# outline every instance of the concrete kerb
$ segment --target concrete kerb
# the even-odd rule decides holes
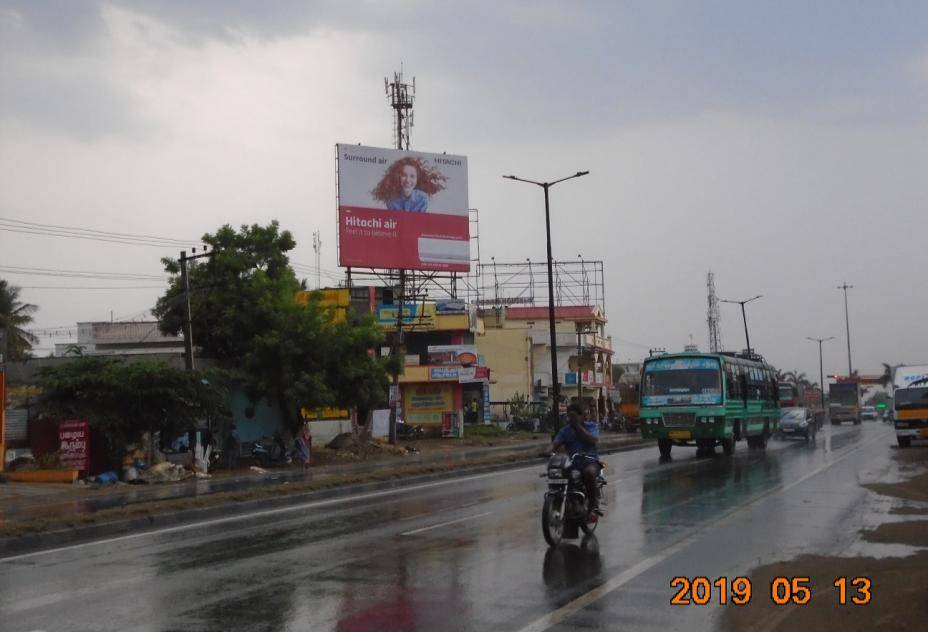
[[[116,537],[155,529],[182,525],[222,517],[231,517],[308,502],[346,497],[371,492],[398,488],[440,480],[517,468],[539,462],[539,458],[523,458],[509,462],[460,468],[448,471],[404,477],[383,481],[356,484],[282,496],[230,503],[104,523],[78,526],[54,531],[0,538],[0,562],[3,557],[82,543],[109,537]],[[605,448],[599,451],[605,455],[640,449],[653,442],[641,439],[618,446]]]

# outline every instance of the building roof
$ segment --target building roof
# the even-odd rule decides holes
[[[605,320],[603,313],[598,307],[594,306],[585,305],[583,306],[561,306],[555,307],[555,318],[561,320]],[[506,318],[512,320],[546,320],[548,317],[548,307],[534,307],[510,306],[506,308]]]

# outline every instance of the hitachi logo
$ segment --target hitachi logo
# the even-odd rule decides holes
[[[351,227],[378,229],[392,229],[396,228],[397,224],[396,220],[388,219],[384,220],[380,218],[365,219],[354,216],[347,216],[345,219],[345,225]]]

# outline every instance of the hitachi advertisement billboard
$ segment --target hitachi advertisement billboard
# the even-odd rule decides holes
[[[337,148],[339,241],[339,264],[349,267],[392,268],[427,270],[470,271],[470,254],[467,173],[467,159],[463,156],[428,153],[340,144]]]

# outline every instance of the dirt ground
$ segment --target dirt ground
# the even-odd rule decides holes
[[[724,620],[730,630],[775,631],[784,630],[841,630],[845,632],[880,630],[925,630],[928,625],[928,551],[923,550],[904,558],[853,558],[806,556],[757,568],[750,572],[755,596],[748,605],[726,609]],[[907,479],[897,483],[869,484],[864,486],[877,493],[909,501],[928,502],[928,449],[898,450],[894,456],[903,472],[910,474]],[[868,542],[928,547],[928,520],[907,519],[903,522],[886,522],[874,529],[862,531],[862,539]],[[811,578],[812,598],[806,605],[776,606],[766,594],[771,581],[778,576]],[[847,605],[839,605],[839,589],[832,584],[839,576],[849,579],[864,577],[870,579],[870,602],[856,606],[849,601],[854,596],[861,597],[853,587],[848,586]],[[928,507],[894,507],[891,514],[912,516],[928,514]]]

